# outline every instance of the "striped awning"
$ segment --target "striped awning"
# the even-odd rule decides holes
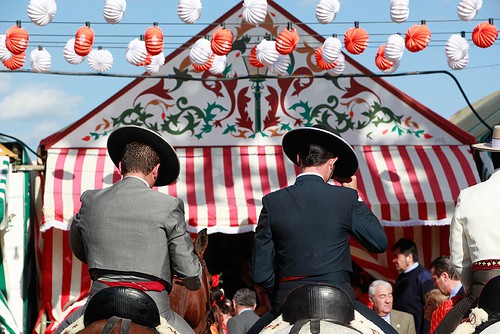
[[[7,228],[7,180],[10,163],[9,156],[0,156],[0,230]]]
[[[157,190],[184,199],[189,228],[193,233],[207,227],[209,232],[240,233],[253,230],[257,223],[263,195],[293,183],[298,171],[294,165],[284,157],[281,146],[243,146],[239,147],[225,147],[177,148],[181,166],[181,174],[176,183]],[[433,225],[445,225],[449,223],[459,191],[479,181],[475,165],[468,145],[458,146],[370,146],[354,147],[359,159],[358,186],[360,195],[386,226]],[[120,175],[104,149],[55,149],[49,150],[45,185],[43,230],[52,227],[68,230],[73,216],[80,207],[80,194],[86,190],[109,186],[120,179]]]

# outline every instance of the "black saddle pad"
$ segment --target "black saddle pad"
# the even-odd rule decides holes
[[[84,314],[84,325],[86,326],[98,320],[108,319],[114,316],[129,319],[135,323],[147,327],[154,328],[160,324],[159,310],[154,300],[144,292],[130,287],[109,287],[99,291],[90,299]]]

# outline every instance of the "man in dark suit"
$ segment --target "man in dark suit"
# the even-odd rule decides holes
[[[355,174],[358,168],[358,159],[353,149],[331,126],[319,124],[310,127],[293,129],[284,135],[282,144],[285,153],[290,160],[301,168],[295,184],[263,196],[263,204],[255,234],[251,268],[251,275],[255,283],[266,289],[274,301],[273,311],[262,316],[249,333],[255,333],[280,313],[286,297],[290,291],[299,286],[312,283],[327,283],[338,287],[346,291],[354,302],[357,310],[387,333],[395,333],[394,329],[364,305],[355,301],[354,295],[350,282],[352,267],[349,240],[351,235],[370,252],[379,253],[384,252],[388,244],[386,235],[378,219],[358,195]],[[341,186],[334,185],[327,183],[332,178],[339,182]]]
[[[154,131],[135,126],[120,127],[109,135],[107,146],[110,157],[123,176],[122,180],[105,189],[85,191],[81,197],[81,208],[75,216],[70,229],[70,245],[74,255],[88,266],[92,282],[90,297],[100,290],[110,286],[124,286],[133,287],[146,292],[156,302],[161,316],[180,333],[195,333],[188,324],[170,309],[168,293],[170,293],[173,273],[181,278],[185,287],[194,291],[201,287],[201,279],[202,267],[194,251],[193,243],[186,227],[182,200],[154,190],[152,186],[163,186],[174,182],[179,175],[180,165],[175,151],[165,139]],[[83,314],[85,306],[71,314],[70,319],[76,319]],[[62,330],[63,324],[58,330]]]
[[[228,320],[227,327],[229,334],[246,334],[249,328],[259,319],[258,315],[254,313],[256,305],[256,296],[255,292],[247,288],[244,288],[237,290],[232,299],[235,315]]]

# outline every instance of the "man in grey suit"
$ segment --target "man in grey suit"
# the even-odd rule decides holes
[[[98,291],[110,286],[125,286],[137,288],[147,293],[156,302],[161,316],[180,333],[194,333],[187,323],[170,309],[169,298],[173,273],[181,278],[185,287],[194,291],[201,287],[201,279],[202,267],[194,251],[193,241],[187,231],[182,200],[153,190],[153,186],[164,186],[176,181],[180,171],[180,165],[176,152],[162,136],[151,130],[135,126],[126,126],[118,129],[110,134],[107,145],[110,157],[123,176],[122,180],[105,189],[85,191],[81,196],[81,208],[74,218],[70,231],[70,245],[75,256],[88,265],[92,283],[89,299]],[[83,314],[85,306],[77,311],[73,318]]]
[[[396,330],[400,334],[415,334],[416,332],[414,320],[413,316],[409,313],[391,309],[393,308],[393,302],[392,287],[390,283],[382,280],[375,280],[370,284],[368,292],[369,297],[373,304],[373,310]]]
[[[256,305],[256,296],[255,292],[247,288],[244,288],[237,290],[233,297],[233,307],[236,315],[229,319],[227,324],[228,332],[230,334],[246,334],[248,330],[259,318],[254,312]]]

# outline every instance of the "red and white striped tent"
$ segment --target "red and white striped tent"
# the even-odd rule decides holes
[[[46,153],[46,172],[42,183],[43,201],[38,211],[40,230],[38,237],[41,278],[41,315],[44,311],[55,324],[84,302],[90,283],[86,266],[73,257],[68,242],[68,230],[73,216],[79,209],[81,193],[87,189],[106,187],[121,179],[106,151],[106,138],[111,131],[123,125],[134,124],[158,130],[176,147],[181,163],[181,175],[175,184],[157,189],[184,199],[190,232],[196,232],[206,227],[208,232],[241,233],[254,230],[258,219],[262,196],[294,182],[297,170],[283,155],[281,141],[283,134],[291,128],[325,122],[338,129],[344,138],[353,145],[360,161],[358,175],[360,195],[382,221],[391,244],[401,237],[415,239],[421,253],[421,262],[425,265],[439,255],[448,253],[449,224],[459,191],[479,181],[469,145],[474,142],[474,138],[382,79],[374,76],[339,77],[316,77],[325,74],[314,62],[314,50],[323,43],[323,38],[275,3],[270,0],[265,24],[254,26],[242,21],[240,3],[169,56],[159,73],[164,77],[136,79],[77,122],[43,140],[40,145]],[[250,50],[265,34],[275,36],[291,21],[301,37],[298,47],[293,53],[288,77],[279,79],[258,77],[249,80],[246,62]],[[190,46],[200,37],[209,36],[223,21],[236,37],[232,50],[227,57],[226,71],[221,75],[197,72],[189,61]],[[372,255],[354,242],[351,249],[355,261],[374,276],[393,280],[396,274],[391,264],[391,254]],[[345,74],[372,74],[346,54]],[[200,78],[224,80],[191,80]]]

